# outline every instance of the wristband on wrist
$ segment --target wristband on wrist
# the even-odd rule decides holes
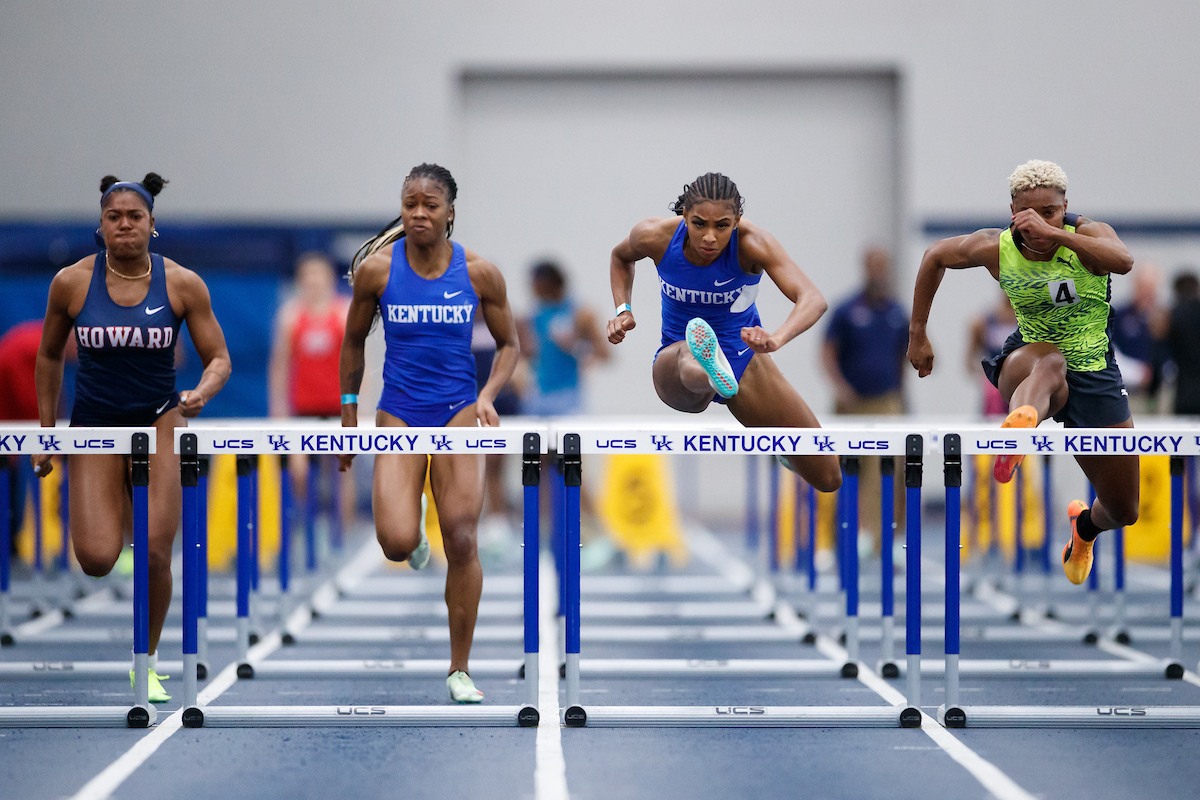
[[[630,304],[627,302],[616,307],[615,312],[615,316],[618,317],[623,313],[627,311],[632,313],[632,309]]]
[[[358,405],[358,394],[343,394],[341,397],[341,405]]]

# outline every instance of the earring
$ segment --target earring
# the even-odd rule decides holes
[[[152,229],[152,237],[154,238],[158,238],[159,234],[156,229]]]

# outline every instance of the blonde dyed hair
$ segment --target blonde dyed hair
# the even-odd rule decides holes
[[[1053,162],[1038,160],[1030,160],[1017,167],[1009,177],[1010,193],[1012,197],[1023,191],[1044,187],[1056,189],[1065,193],[1067,186],[1067,177],[1063,169]]]

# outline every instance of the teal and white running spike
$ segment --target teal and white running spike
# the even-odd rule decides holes
[[[718,394],[725,398],[733,397],[738,391],[738,382],[727,359],[721,349],[715,333],[707,322],[700,318],[694,318],[687,323],[686,338],[689,350],[707,374],[710,385]]]
[[[798,475],[801,473],[793,466],[791,461],[785,456],[781,454],[776,454],[775,458],[782,467]]]
[[[452,701],[462,704],[474,704],[481,703],[484,697],[483,693],[476,688],[471,678],[466,672],[459,670],[450,674],[445,681]]]
[[[418,545],[410,555],[408,562],[413,570],[422,570],[430,562],[431,548],[426,532],[426,521],[428,501],[427,497],[422,491],[419,527],[420,533],[420,541]]]

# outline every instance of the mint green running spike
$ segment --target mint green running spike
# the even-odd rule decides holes
[[[686,330],[686,338],[689,350],[708,375],[709,382],[713,389],[724,398],[733,397],[738,391],[738,382],[727,359],[722,351],[716,336],[710,325],[704,320],[697,317],[689,321]]]
[[[421,570],[428,564],[431,554],[431,546],[426,531],[426,521],[428,501],[427,497],[422,491],[419,528],[420,532],[420,542],[410,555],[408,562],[413,570]]]
[[[477,689],[469,675],[460,669],[447,676],[446,684],[452,701],[462,704],[474,704],[481,703],[484,696],[482,692]]]

